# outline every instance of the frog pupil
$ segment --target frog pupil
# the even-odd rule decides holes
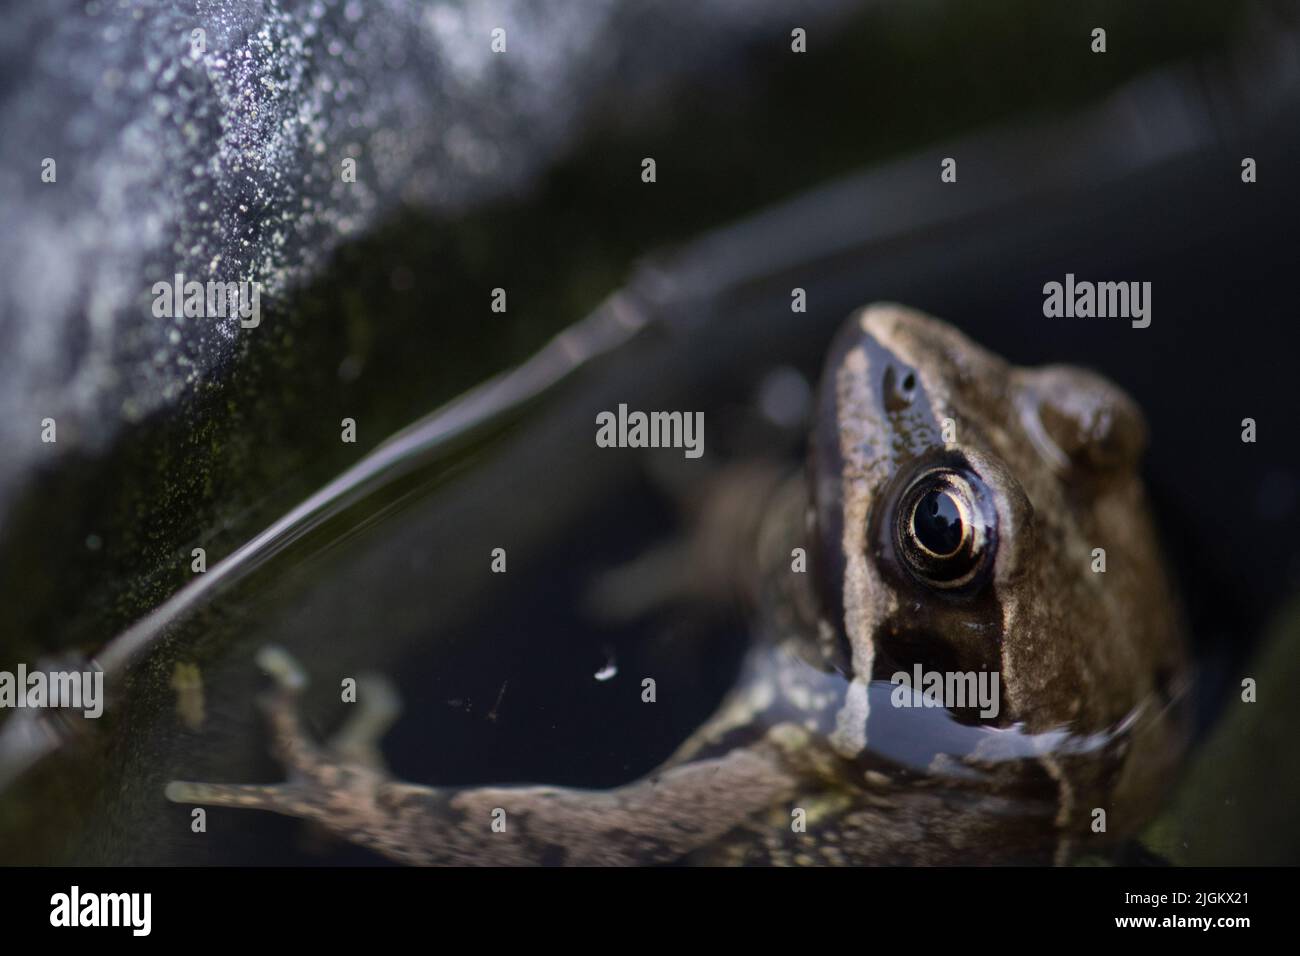
[[[963,536],[963,524],[961,510],[951,493],[942,489],[936,489],[929,492],[919,501],[913,516],[913,530],[919,543],[932,553],[941,556],[951,555],[958,550]]]

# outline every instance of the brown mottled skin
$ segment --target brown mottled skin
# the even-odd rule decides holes
[[[289,771],[289,782],[272,786],[172,783],[167,796],[181,802],[266,809],[307,819],[400,861],[419,864],[877,863],[1061,862],[1129,835],[1147,818],[1185,744],[1182,709],[1186,661],[1177,606],[1162,565],[1136,469],[1145,436],[1141,413],[1121,390],[1093,373],[1069,367],[1014,368],[941,322],[895,305],[875,305],[851,316],[832,347],[822,382],[807,474],[784,482],[750,479],[725,501],[728,548],[745,541],[734,563],[756,610],[753,645],[737,687],[714,715],[657,773],[607,792],[540,787],[437,788],[403,783],[385,773],[373,744],[385,721],[345,731],[329,749],[312,744],[298,726],[294,700],[303,678],[283,651],[263,653],[278,689],[265,701],[276,752]],[[895,706],[890,675],[918,664],[927,670],[996,672],[1001,681],[998,716]],[[964,551],[918,551],[914,503],[942,474],[956,474]],[[798,548],[806,549],[808,571],[794,570]],[[716,566],[718,547],[695,550]],[[1106,831],[1098,833],[1096,809],[1106,813]],[[1105,549],[1104,573],[1093,553]]]

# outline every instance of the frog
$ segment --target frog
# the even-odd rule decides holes
[[[1120,845],[1155,813],[1188,745],[1188,698],[1192,680],[1185,624],[1140,475],[1148,428],[1134,399],[1101,374],[1068,364],[1019,367],[979,345],[953,325],[901,304],[876,303],[849,315],[831,343],[812,409],[803,468],[755,467],[719,484],[697,549],[702,576],[743,597],[749,643],[735,684],[713,713],[653,773],[601,790],[548,785],[436,786],[400,781],[385,768],[379,741],[397,714],[393,687],[374,677],[335,739],[319,744],[302,729],[298,708],[307,673],[282,648],[264,648],[257,657],[273,686],[260,701],[286,781],[267,785],[171,781],[164,796],[176,803],[267,810],[305,820],[400,863],[420,865],[806,865],[1064,863]],[[909,685],[909,674],[992,676],[997,706],[983,709]]]

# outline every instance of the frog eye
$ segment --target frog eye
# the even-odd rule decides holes
[[[965,469],[941,467],[926,471],[908,485],[901,496],[895,515],[895,538],[897,551],[908,570],[925,584],[946,590],[964,588],[977,582],[991,562],[996,547],[997,515],[989,490],[977,475]]]
[[[1138,461],[1146,441],[1146,426],[1140,409],[1122,389],[1093,372],[1066,366],[1049,366],[1029,374],[1017,400],[1028,435],[1057,472],[1097,477],[1131,466]]]

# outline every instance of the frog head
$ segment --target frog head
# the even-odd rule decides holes
[[[820,392],[810,458],[816,572],[828,663],[863,683],[891,681],[893,674],[996,674],[998,702],[982,711],[945,700],[950,718],[983,730],[993,751],[1010,733],[1052,765],[1052,774],[1081,801],[1132,803],[1147,798],[1182,750],[1181,699],[1187,668],[1179,608],[1166,573],[1138,471],[1147,429],[1137,405],[1120,388],[1095,373],[1068,366],[1014,367],[947,324],[896,305],[874,305],[851,316],[831,349]]]

